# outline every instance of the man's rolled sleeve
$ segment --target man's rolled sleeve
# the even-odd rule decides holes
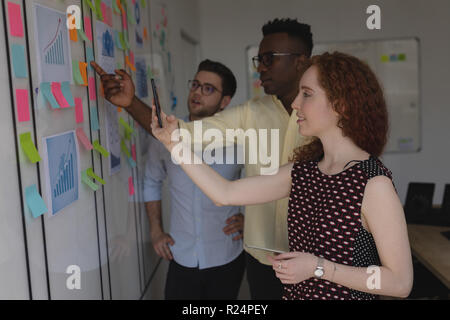
[[[167,175],[166,166],[165,168],[164,161],[161,156],[164,152],[163,147],[160,142],[152,138],[150,144],[145,169],[143,185],[144,185],[143,192],[143,196],[144,202],[157,201],[161,200],[161,193],[163,182]]]

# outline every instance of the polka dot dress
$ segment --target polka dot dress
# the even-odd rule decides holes
[[[363,228],[361,218],[361,208],[365,187],[368,181],[375,176],[383,175],[392,179],[392,174],[377,158],[371,157],[367,160],[360,162],[335,175],[326,175],[319,170],[317,161],[303,162],[296,162],[291,173],[292,183],[289,204],[288,227],[290,251],[307,252],[324,258],[337,264],[359,267],[367,267],[373,265],[381,265],[374,240],[371,234]],[[354,290],[345,287],[328,281],[311,278],[297,284],[284,286],[283,299],[290,300],[304,299],[311,300],[321,299],[332,300],[369,300],[379,298],[377,296]]]

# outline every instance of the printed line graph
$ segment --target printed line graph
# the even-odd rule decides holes
[[[60,159],[59,168],[56,173],[56,177],[51,181],[54,181],[53,194],[54,198],[56,198],[71,190],[75,187],[74,157],[73,151],[74,149],[74,142],[72,138],[68,142],[67,148],[66,152],[62,153]]]
[[[50,64],[63,65],[65,64],[64,55],[64,51],[63,40],[64,40],[62,32],[62,21],[59,17],[58,24],[56,30],[55,35],[50,42],[44,49],[45,63]]]

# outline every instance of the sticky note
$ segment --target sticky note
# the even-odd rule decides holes
[[[20,78],[26,78],[28,77],[27,66],[25,55],[25,49],[24,45],[12,44],[11,49],[11,54],[13,62],[13,68],[15,76],[15,77]]]
[[[141,0],[141,6],[144,8],[146,8],[146,0]]]
[[[86,169],[85,171],[82,171],[81,176],[82,182],[86,184],[86,185],[94,191],[97,191],[99,188],[100,187],[96,184],[88,177]]]
[[[125,10],[122,6],[121,12],[122,20],[122,24],[124,29],[127,30],[128,25],[127,24],[127,19]]]
[[[90,151],[93,150],[93,147],[89,139],[86,135],[83,129],[84,128],[77,128],[76,130],[76,134],[80,143],[84,146],[86,150]]]
[[[78,36],[84,41],[86,42],[89,41],[89,40],[86,35],[84,31],[82,29],[78,29],[77,32],[78,32]]]
[[[60,108],[58,103],[52,93],[51,88],[51,84],[48,82],[42,82],[40,86],[40,91],[43,95],[46,101],[48,101],[53,109],[58,109]]]
[[[91,128],[93,131],[97,131],[100,129],[99,125],[97,107],[95,106],[91,106],[90,109],[90,116]]]
[[[134,195],[135,191],[134,188],[133,177],[129,177],[128,181],[129,183],[129,194],[130,196]]]
[[[30,121],[30,112],[29,103],[28,90],[24,89],[16,89],[16,107],[18,119],[19,122],[25,122]]]
[[[125,154],[127,158],[131,158],[131,155],[128,149],[124,140],[121,140],[121,149]]]
[[[128,159],[127,157],[128,163],[129,164],[131,168],[135,168],[137,165],[135,161],[130,157]]]
[[[125,41],[123,32],[118,32],[119,38],[120,46],[122,50],[126,50],[127,48]]]
[[[104,21],[104,18],[102,13],[101,6],[102,0],[94,0],[95,2],[95,10],[98,20],[103,21]]]
[[[26,202],[28,206],[31,211],[33,217],[36,218],[48,212],[48,210],[44,201],[40,195],[35,184],[31,186],[26,188],[25,190],[25,194]]]
[[[404,53],[398,55],[398,60],[401,61],[406,61],[406,54],[402,54]]]
[[[127,56],[125,56],[125,61],[128,66],[129,66],[131,70],[135,72],[136,70],[135,66],[131,63],[130,58]]]
[[[86,172],[88,176],[96,180],[102,184],[103,185],[107,184],[106,183],[105,181],[95,174],[92,168],[88,168]]]
[[[119,33],[116,29],[114,32],[115,36],[114,37],[116,47],[121,50],[124,50],[123,44],[120,38]]]
[[[95,150],[99,152],[99,153],[105,157],[109,157],[110,154],[109,153],[106,149],[101,146],[98,140],[96,140],[93,142],[93,146]]]
[[[91,61],[95,61],[94,55],[93,48],[88,46],[87,48],[86,46],[86,53],[88,68],[89,70],[93,70],[93,69],[91,65]]]
[[[130,9],[132,8],[127,8],[127,18],[129,23],[133,25],[137,24],[136,23],[136,21],[133,15],[133,11],[135,11]]]
[[[89,77],[89,98],[91,101],[95,101],[96,99],[96,91],[95,78],[93,77]]]
[[[82,76],[80,72],[80,63],[77,61],[73,60],[72,63],[73,79],[76,84],[80,85],[84,85],[83,77]]]
[[[80,98],[75,98],[75,113],[76,123],[81,123],[84,121],[83,106],[82,99]]]
[[[81,62],[80,60],[79,64],[79,68],[81,77],[83,82],[82,86],[88,86],[87,69],[87,63],[85,62]]]
[[[21,11],[21,7],[19,4],[11,3],[13,2],[8,2],[8,12],[9,22],[10,32],[11,36],[19,37],[23,37],[24,35],[24,29],[22,21]]]
[[[91,19],[89,17],[85,16],[84,19],[84,30],[87,38],[91,41],[93,40],[92,35],[92,26]]]
[[[112,27],[112,13],[111,8],[107,6],[105,2],[101,2],[101,8],[102,14],[104,18],[104,22],[111,27]]]
[[[120,10],[117,4],[117,1],[116,0],[112,0],[112,8],[114,13],[119,14],[120,14]]]
[[[57,82],[52,82],[51,85],[52,94],[58,103],[61,109],[62,108],[69,108],[70,106],[63,94],[61,88],[61,83]]]
[[[75,107],[75,104],[71,90],[69,82],[62,82],[61,85],[61,89],[64,96],[70,107]]]
[[[123,11],[124,9],[121,3],[121,0],[116,0],[116,3],[120,11]]]
[[[132,159],[135,161],[137,160],[136,145],[134,144],[132,144],[131,151],[132,155]]]
[[[130,50],[129,52],[129,56],[131,64],[134,65],[135,65],[135,59],[134,52]]]
[[[34,164],[42,160],[32,140],[30,131],[26,133],[22,134],[19,137],[21,147],[31,162]]]
[[[143,32],[143,36],[145,40],[148,40],[148,31],[146,27],[144,27]]]
[[[122,125],[126,132],[128,132],[132,134],[133,132],[134,134],[134,131],[125,120],[121,117],[119,117],[119,123]]]

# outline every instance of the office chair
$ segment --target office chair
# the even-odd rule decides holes
[[[434,195],[435,185],[434,183],[422,183],[410,182],[408,186],[407,194],[404,208],[405,212],[406,219],[408,223],[422,223],[426,221],[427,213],[431,212],[433,195]]]

